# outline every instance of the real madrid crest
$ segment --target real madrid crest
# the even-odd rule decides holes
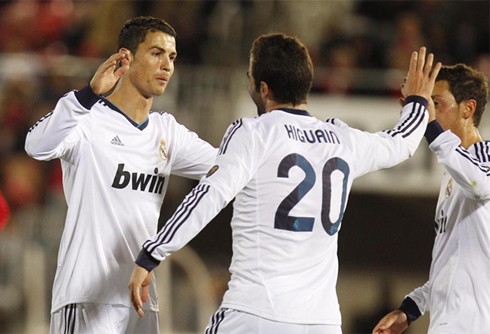
[[[452,186],[453,178],[451,177],[448,182],[445,192],[445,197],[447,200],[450,196],[452,192]]]
[[[167,156],[168,154],[166,146],[166,143],[164,139],[162,138],[161,137],[160,142],[159,153],[161,158],[164,160],[167,160]]]

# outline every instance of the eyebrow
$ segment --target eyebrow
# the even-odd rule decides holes
[[[168,51],[162,48],[157,46],[154,46],[150,48],[150,50],[155,49],[156,49],[162,52],[167,53]],[[170,52],[171,55],[173,55],[177,56],[177,52],[175,51]]]

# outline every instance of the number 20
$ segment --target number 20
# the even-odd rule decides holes
[[[275,217],[274,228],[279,229],[297,232],[308,232],[313,230],[314,217],[296,217],[288,215],[290,212],[312,188],[316,180],[316,175],[313,168],[306,158],[298,154],[288,154],[280,163],[278,169],[278,177],[285,178],[289,177],[289,170],[296,165],[304,171],[305,177],[302,181],[280,204],[276,212]],[[323,227],[328,234],[332,236],[337,232],[343,217],[347,196],[347,185],[350,169],[347,163],[339,157],[335,157],[328,160],[323,167],[322,176],[323,191],[322,192],[322,204],[321,219]],[[336,169],[344,174],[342,187],[340,212],[337,221],[331,223],[330,216],[330,207],[332,191],[331,176]]]

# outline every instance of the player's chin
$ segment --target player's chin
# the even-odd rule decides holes
[[[155,97],[163,95],[166,90],[167,85],[165,84],[166,85],[156,87],[152,90],[152,94],[151,95]]]

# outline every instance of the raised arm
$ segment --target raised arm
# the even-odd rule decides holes
[[[437,75],[441,67],[440,62],[433,66],[433,62],[434,58],[433,54],[429,54],[426,60],[426,50],[423,46],[419,52],[414,52],[411,57],[408,73],[402,86],[402,92],[405,97],[399,120],[393,129],[374,134],[358,131],[355,136],[359,154],[360,167],[358,165],[359,175],[372,171],[384,168],[389,168],[407,159],[413,155],[421,140],[425,132],[428,118],[428,114],[427,110]]]
[[[67,143],[67,139],[76,129],[80,123],[89,113],[91,108],[100,98],[98,94],[104,93],[112,88],[120,77],[128,69],[127,56],[125,53],[121,52],[113,55],[106,60],[98,69],[91,81],[89,85],[78,91],[72,91],[68,93],[59,100],[54,110],[43,117],[35,124],[30,128],[26,138],[25,149],[28,154],[32,157],[39,160],[49,160],[61,157],[67,154],[72,148],[76,146],[78,139],[76,135]],[[122,64],[120,68],[115,70],[118,63]]]

